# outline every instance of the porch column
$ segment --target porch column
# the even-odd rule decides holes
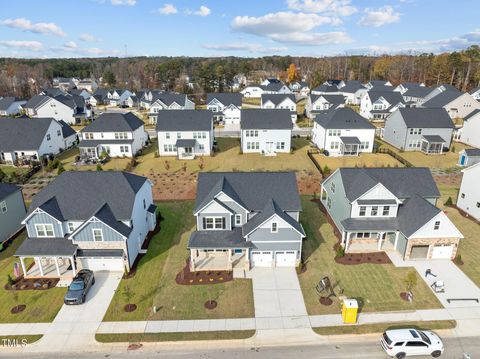
[[[344,250],[347,251],[349,245],[350,239],[350,233],[346,232],[346,237]]]
[[[347,232],[343,231],[342,232],[341,244],[345,246],[346,244],[346,233]]]
[[[43,278],[44,274],[43,267],[41,262],[41,258],[39,257],[37,257],[37,261],[39,268],[40,274]]]
[[[190,263],[192,272],[196,271],[195,270],[195,265],[194,256],[195,250],[191,249],[190,250]]]
[[[60,278],[61,275],[58,261],[58,257],[54,257],[55,264],[57,272],[57,274]]]
[[[232,262],[232,250],[230,249],[228,249],[228,262]]]
[[[27,272],[24,261],[24,257],[20,257],[20,261],[22,269],[24,276],[28,275],[27,274]]]
[[[379,232],[379,237],[377,250],[379,250],[380,251],[382,247],[383,239],[384,232]]]
[[[73,255],[71,258],[70,256],[70,260],[72,267],[73,274],[75,277],[76,273],[76,269],[74,260]]]
[[[397,249],[397,245],[399,236],[399,232],[397,231],[395,234],[394,248],[395,250]]]

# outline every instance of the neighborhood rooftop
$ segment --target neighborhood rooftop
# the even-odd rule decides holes
[[[241,119],[241,129],[292,129],[293,127],[290,110],[284,109],[250,109],[248,110],[242,110]]]
[[[453,128],[454,125],[450,117],[445,109],[441,108],[400,108],[399,110],[402,117],[405,123],[408,128]]]
[[[21,187],[13,184],[4,183],[0,183],[0,201],[4,200],[7,197],[11,194],[17,192],[15,191],[21,190]]]
[[[327,111],[318,112],[314,120],[316,122],[321,126],[326,129],[373,129],[376,127],[370,123],[370,122],[353,110],[349,108],[339,108],[335,109],[331,109]]]
[[[37,118],[33,119],[27,118],[0,118],[0,152],[8,152],[21,150],[25,151],[38,149],[44,139],[45,135],[53,120],[52,118]]]
[[[209,131],[212,127],[213,115],[211,111],[203,110],[169,110],[167,111],[161,111],[157,113],[156,131]]]
[[[144,122],[135,115],[130,112],[125,114],[119,113],[104,113],[95,120],[90,124],[83,129],[82,132],[126,132],[133,131],[139,128],[144,125]]]
[[[216,99],[225,106],[227,106],[231,104],[239,108],[242,104],[242,94],[240,93],[208,93],[207,96],[206,104],[208,104],[215,99]]]

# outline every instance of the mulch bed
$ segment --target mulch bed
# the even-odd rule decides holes
[[[11,314],[16,314],[22,312],[26,309],[26,305],[23,304],[19,305],[18,305],[10,309]]]
[[[347,265],[355,265],[368,263],[375,264],[391,264],[391,260],[385,252],[372,252],[370,253],[347,253],[342,257],[335,257],[335,262],[340,264]]]
[[[333,304],[333,300],[332,299],[328,297],[322,297],[324,296],[320,297],[319,301],[322,305],[327,306],[329,306]]]
[[[211,310],[216,308],[218,304],[215,300],[209,300],[205,302],[204,307],[207,309]]]
[[[222,283],[228,282],[233,280],[233,271],[201,271],[191,272],[189,265],[189,259],[187,259],[186,264],[182,271],[178,273],[175,279],[176,283],[180,285],[202,285]]]
[[[124,307],[124,311],[127,312],[132,312],[136,310],[137,309],[137,305],[135,304],[126,304]]]
[[[25,279],[22,277],[18,278],[11,287],[8,283],[4,285],[4,289],[9,290],[45,290],[53,288],[58,284],[59,278],[51,278]]]
[[[406,292],[401,292],[400,294],[400,298],[405,301],[409,302],[408,295],[408,293]]]
[[[130,343],[127,348],[127,350],[135,350],[139,349],[143,347],[143,344],[139,343]]]

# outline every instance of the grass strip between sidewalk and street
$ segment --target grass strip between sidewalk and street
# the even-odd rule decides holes
[[[135,333],[131,334],[127,333],[123,334],[96,334],[95,338],[98,342],[103,343],[126,342],[157,342],[180,341],[190,341],[213,340],[223,340],[246,339],[251,337],[255,334],[255,330],[239,330],[237,331],[221,331],[199,332],[185,332],[163,333]]]
[[[8,347],[8,343],[17,343],[14,345],[18,346],[32,344],[36,342],[44,336],[40,334],[36,335],[6,335],[4,336],[0,335],[0,346]]]
[[[383,323],[356,325],[349,325],[325,327],[312,328],[318,335],[336,335],[359,334],[381,333],[387,330],[397,329],[412,328],[424,330],[452,329],[456,327],[456,321],[452,320],[439,320],[435,321],[423,321],[403,322]]]

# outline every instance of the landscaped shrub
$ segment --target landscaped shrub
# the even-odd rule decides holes
[[[336,248],[336,254],[335,256],[336,258],[340,258],[344,256],[345,255],[345,251],[343,246],[339,245]]]
[[[331,170],[326,164],[323,168],[323,172],[324,176],[327,176],[331,174]]]
[[[449,196],[445,203],[446,206],[451,206],[453,205],[453,201],[451,197]]]
[[[96,169],[96,171],[103,171],[103,169],[101,165],[102,164],[97,164]]]
[[[65,169],[62,163],[61,162],[58,166],[57,171],[57,175],[59,175],[65,171]]]

